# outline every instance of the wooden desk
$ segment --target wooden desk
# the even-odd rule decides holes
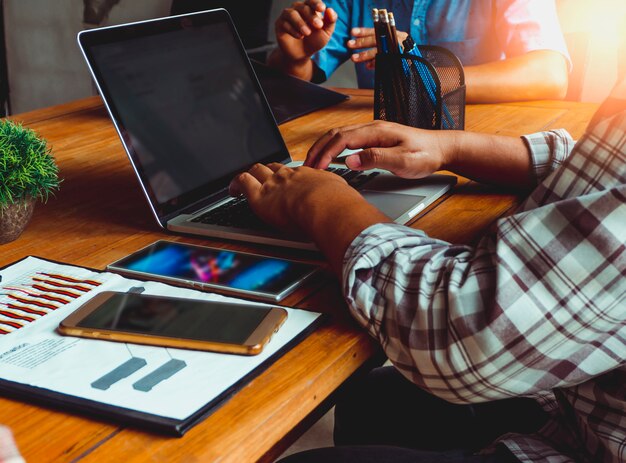
[[[12,427],[21,451],[27,461],[157,461],[246,462],[258,460],[270,461],[282,452],[297,436],[300,423],[346,380],[378,352],[376,344],[347,317],[339,286],[327,272],[288,298],[286,304],[334,314],[333,321],[318,330],[282,358],[183,438],[170,438],[0,397],[0,422]],[[249,249],[281,256],[312,257],[292,251],[168,235],[155,224],[118,138],[99,98],[94,97],[63,105],[31,112],[13,117],[47,138],[53,147],[64,180],[59,194],[47,204],[37,206],[32,222],[17,241],[1,246],[0,265],[5,265],[31,254],[74,264],[99,268],[160,238],[239,249]],[[519,201],[516,196],[461,179],[453,194],[443,199],[413,224],[438,238],[458,243],[471,243],[499,217],[511,209]],[[575,137],[580,136],[598,105],[567,102],[532,102],[467,107],[467,130],[516,136],[541,130],[564,127]],[[280,129],[295,159],[302,159],[311,143],[330,127],[372,120],[372,97],[369,91],[349,90],[352,100],[284,124]]]

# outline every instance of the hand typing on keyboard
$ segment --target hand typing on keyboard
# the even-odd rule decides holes
[[[529,188],[532,180],[529,151],[521,138],[496,136],[458,131],[428,131],[381,121],[374,122],[334,129],[322,136],[310,149],[304,166],[294,169],[278,164],[253,166],[248,172],[241,174],[231,183],[231,194],[245,194],[253,211],[265,221],[281,229],[306,233],[326,256],[335,272],[341,274],[343,257],[349,245],[364,230],[375,223],[390,222],[389,218],[370,204],[341,176],[322,170],[328,168],[331,161],[346,148],[364,147],[363,151],[346,157],[347,169],[335,171],[352,181],[363,182],[362,171],[378,167],[405,178],[422,178],[438,170],[445,169],[475,180],[512,187]]]
[[[290,168],[280,164],[272,164],[268,166],[256,164],[248,171],[237,176],[230,185],[231,196],[242,194],[247,197],[250,207],[265,221],[279,229],[297,233],[304,233],[313,238],[322,251],[332,253],[336,244],[344,249],[361,230],[374,223],[390,221],[387,217],[371,205],[340,176],[330,172],[306,167]],[[328,243],[324,238],[324,233],[329,237]]]
[[[269,225],[262,221],[251,209],[245,197],[241,196],[236,198],[210,210],[192,219],[192,222],[196,222],[244,229],[265,230],[270,229]]]
[[[349,185],[358,190],[367,183],[367,182],[380,174],[380,172],[363,173],[355,170],[344,168],[329,167],[326,170],[334,173],[342,177],[346,180]]]
[[[331,130],[321,137],[310,149],[305,162],[306,166],[325,170],[333,160],[347,148],[364,147],[362,151],[345,157],[346,166],[353,171],[361,171],[376,168],[387,170],[401,177],[408,178],[422,178],[442,168],[453,154],[455,147],[454,138],[450,132],[428,131],[382,121],[375,121],[370,123],[350,126]]]

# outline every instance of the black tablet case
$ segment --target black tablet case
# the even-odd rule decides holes
[[[334,105],[349,99],[349,96],[303,80],[290,76],[257,61],[251,60],[252,66],[270,106],[276,122],[280,124],[323,108]]]

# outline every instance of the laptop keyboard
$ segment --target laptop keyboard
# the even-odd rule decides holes
[[[243,229],[264,230],[272,230],[270,226],[257,217],[250,207],[245,197],[237,197],[192,219],[191,222],[202,223]],[[357,190],[370,180],[379,175],[380,172],[363,173],[345,168],[330,167],[327,170],[343,177],[351,186]]]
[[[271,228],[267,224],[257,217],[250,207],[245,197],[238,197],[231,200],[192,219],[191,222],[203,223],[208,224],[246,229],[261,230],[270,230]]]
[[[349,185],[358,190],[363,187],[363,185],[371,180],[380,174],[382,172],[374,171],[376,172],[365,173],[351,170],[347,168],[329,167],[327,170],[343,177],[347,181]]]

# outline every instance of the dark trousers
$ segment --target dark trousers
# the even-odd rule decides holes
[[[478,463],[513,462],[518,461],[503,447],[498,447],[496,455],[482,456],[473,454],[507,432],[530,433],[537,431],[547,420],[548,416],[533,399],[517,398],[472,405],[460,405],[449,403],[422,390],[406,379],[392,367],[382,367],[374,370],[363,380],[354,384],[339,398],[335,411],[335,425],[334,438],[336,447],[309,451],[287,457],[280,463],[339,462],[380,463],[429,462],[467,462]]]

